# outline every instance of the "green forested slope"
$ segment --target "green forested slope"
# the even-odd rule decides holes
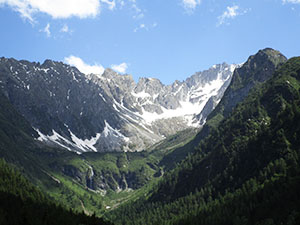
[[[235,69],[231,82],[220,102],[216,107],[209,115],[205,124],[193,139],[184,145],[175,149],[164,156],[161,164],[166,165],[166,169],[172,168],[183,159],[197,147],[200,141],[209,135],[212,130],[217,127],[222,120],[228,117],[237,104],[244,100],[252,89],[262,84],[266,81],[271,78],[275,70],[279,68],[288,59],[278,51],[270,48],[266,48],[261,50],[260,50],[255,54],[249,57],[245,63],[240,67]]]
[[[158,164],[159,162],[158,157],[146,152],[144,153],[106,153],[104,154],[88,153],[80,155],[63,149],[52,148],[34,140],[37,135],[28,122],[18,113],[7,99],[5,95],[0,92],[0,157],[14,165],[35,185],[48,194],[54,199],[66,207],[80,212],[84,211],[90,214],[95,212],[98,217],[102,214],[106,206],[114,207],[132,196],[136,197],[133,190],[140,188],[151,180],[161,176]],[[92,182],[88,179],[93,169],[93,178]],[[125,190],[119,194],[120,189]],[[99,192],[100,188],[104,192]],[[102,195],[106,192],[105,196]]]
[[[81,224],[92,225],[111,224],[93,216],[89,217],[82,213],[80,214],[76,214],[56,204],[35,187],[27,180],[15,169],[11,168],[4,160],[0,160],[0,224],[7,225],[45,225],[52,224],[63,225],[68,224],[72,225]]]
[[[207,121],[202,130],[198,134],[196,138],[198,141],[208,136],[208,135],[212,129],[216,128],[223,119],[228,117],[237,104],[244,100],[252,89],[260,85],[270,79],[275,71],[284,63],[287,61],[287,58],[278,51],[270,48],[266,48],[261,50],[260,50],[254,55],[250,56],[244,64],[239,68],[235,70],[230,84],[220,102],[213,111],[207,118]]]
[[[299,164],[300,146],[300,58],[292,58],[279,69],[268,82],[258,88],[252,90],[250,94],[242,103],[237,106],[229,117],[221,122],[217,128],[213,130],[209,136],[201,142],[195,153],[186,158],[178,167],[167,173],[159,185],[145,198],[121,208],[108,216],[121,224],[125,222],[127,224],[275,224],[300,224],[300,197],[298,191],[300,187],[300,168]]]

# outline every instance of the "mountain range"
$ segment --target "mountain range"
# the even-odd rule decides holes
[[[41,204],[39,221],[46,217],[50,221],[66,218],[47,215],[43,209],[62,215],[67,215],[65,208],[73,210],[68,215],[73,223],[96,223],[95,213],[116,224],[250,224],[261,225],[300,224],[300,199],[298,191],[300,187],[299,145],[300,97],[300,57],[288,59],[278,51],[266,48],[249,57],[245,63],[237,65],[220,64],[198,73],[182,82],[176,81],[170,85],[163,85],[159,80],[151,78],[141,78],[136,84],[130,75],[121,75],[107,68],[103,74],[83,74],[75,68],[62,63],[47,60],[42,64],[4,58],[0,59],[0,155],[7,163],[0,161],[0,173],[4,175],[0,182],[0,196],[9,202],[16,201],[24,213],[18,215],[19,220],[13,220],[6,216],[13,212],[11,207],[0,206],[0,223],[15,224],[21,219],[25,221],[30,210],[25,210],[23,206],[28,201],[33,208]],[[57,208],[53,207],[53,202],[61,205]],[[97,222],[107,223],[101,219]]]
[[[0,58],[0,89],[19,112],[31,125],[37,131],[34,135],[37,139],[46,143],[79,153],[86,152],[140,151],[172,134],[190,127],[201,127],[205,122],[207,116],[219,101],[230,82],[233,72],[237,65],[229,65],[225,63],[214,66],[208,70],[197,73],[182,82],[176,81],[170,85],[163,85],[158,79],[150,78],[141,78],[136,84],[131,75],[121,75],[107,68],[102,75],[96,74],[83,74],[74,67],[58,62],[47,60],[42,64],[29,62],[24,60],[18,61],[14,59]]]
[[[253,56],[240,68],[235,70],[232,81],[220,103],[210,115],[207,122],[217,116],[222,116],[223,118],[210,127],[208,134],[204,134],[200,131],[192,142],[198,141],[189,155],[174,168],[164,174],[164,178],[143,197],[126,204],[109,214],[109,218],[119,224],[208,224],[212,225],[239,224],[271,225],[288,224],[300,224],[300,204],[298,191],[300,186],[299,145],[300,99],[300,58],[296,57],[288,60],[280,53],[271,49],[264,49]],[[230,98],[240,92],[248,94],[241,94],[236,98]],[[199,136],[203,137],[199,142]],[[187,147],[192,146],[188,142]],[[251,85],[251,89],[246,88]]]

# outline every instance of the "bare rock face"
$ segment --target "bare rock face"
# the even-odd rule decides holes
[[[272,77],[275,70],[279,68],[281,65],[287,61],[287,58],[278,51],[274,50],[270,48],[266,48],[251,56],[248,59],[241,67],[236,69],[232,77],[232,80],[223,97],[220,103],[214,111],[208,118],[212,118],[218,114],[220,114],[226,118],[231,112],[233,108],[247,96],[252,88],[258,84],[266,81]]]
[[[14,106],[27,120],[39,135],[37,140],[80,153],[90,151],[100,152],[113,151],[140,151],[170,135],[190,127],[201,127],[205,122],[208,115],[215,107],[222,97],[231,80],[233,72],[238,65],[229,65],[225,63],[216,65],[205,71],[199,72],[182,82],[176,81],[170,85],[164,85],[158,79],[150,78],[141,78],[136,84],[131,75],[121,75],[110,69],[106,69],[103,74],[84,74],[75,68],[60,62],[46,60],[43,64],[24,61],[18,61],[14,59],[0,58],[0,89]]]

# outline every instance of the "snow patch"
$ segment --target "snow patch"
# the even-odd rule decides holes
[[[154,94],[152,98],[154,99],[152,100],[156,100],[158,98],[159,94],[159,93],[155,94]]]
[[[35,139],[43,142],[47,142],[49,141],[55,143],[63,148],[68,149],[70,151],[72,151],[69,147],[61,143],[62,142],[68,144],[73,144],[70,141],[63,137],[54,130],[52,130],[52,134],[53,133],[50,137],[50,135],[45,135],[39,131],[40,130],[34,128],[39,135],[39,137]]]
[[[182,90],[183,86],[181,85],[174,94],[175,96]]]
[[[237,65],[239,66],[233,64],[231,65],[230,66],[230,70],[233,74],[234,70],[238,67],[240,67],[244,64]]]
[[[67,100],[69,100],[70,96],[70,89],[68,89],[67,96]]]
[[[36,139],[36,140],[43,141],[47,141],[48,140],[47,136],[42,133],[37,129],[34,130],[38,133],[39,137],[37,138]]]
[[[47,71],[51,70],[49,68],[45,69],[43,68],[39,68],[39,70],[44,72],[47,73],[49,72]]]
[[[42,133],[37,129],[35,129],[40,137],[36,138],[36,139],[43,142],[52,142],[70,151],[75,151],[79,154],[81,154],[82,153],[76,149],[79,149],[84,152],[90,151],[94,151],[97,152],[97,150],[94,146],[101,135],[100,133],[97,133],[96,136],[91,138],[92,139],[87,139],[83,140],[79,138],[68,129],[69,132],[71,136],[71,141],[62,136],[54,130],[52,130],[53,135],[45,135]],[[67,125],[64,126],[68,127]]]
[[[79,82],[76,77],[74,72],[73,71],[71,72],[72,78],[73,80],[78,83]]]
[[[104,121],[105,125],[103,132],[100,134],[105,136],[103,137],[113,136],[122,138],[125,142],[129,142],[129,138],[124,136],[120,131],[111,127],[109,123],[106,120]]]
[[[100,92],[99,95],[106,103],[106,100],[102,94]]]
[[[117,108],[115,104],[113,104],[113,108],[118,112],[119,112],[121,111]],[[114,99],[114,101],[115,101],[115,100]]]
[[[202,85],[194,86],[187,94],[186,98],[179,101],[180,107],[173,109],[168,109],[162,106],[160,106],[163,112],[159,114],[155,112],[151,112],[147,111],[142,107],[142,112],[132,112],[143,119],[141,122],[146,125],[151,125],[154,121],[162,119],[168,119],[176,117],[181,117],[185,119],[188,126],[197,127],[201,126],[195,119],[195,115],[200,114],[210,97],[218,95],[220,89],[227,80],[231,77],[230,74],[226,78],[222,78],[224,70],[219,72],[216,79]],[[146,101],[139,104],[141,106],[148,104],[155,104],[151,100],[157,98],[159,94],[152,96],[152,99],[147,97],[151,97],[150,95],[144,91],[138,93],[132,92],[132,95],[136,97],[147,99]],[[174,96],[178,95],[181,91],[183,87],[182,85],[178,87],[178,84],[176,90],[172,95]],[[232,73],[237,65],[230,65],[229,69]],[[215,65],[211,68],[217,68],[217,65]]]
[[[88,151],[93,150],[91,151],[97,152],[97,150],[94,146],[99,138],[100,138],[101,134],[99,133],[96,134],[96,136],[91,138],[92,139],[87,139],[83,140],[79,138],[74,134],[73,134],[71,130],[69,128],[69,133],[71,134],[71,138],[75,145],[83,151],[85,152]]]
[[[149,98],[152,96],[148,93],[147,93],[144,91],[137,93],[136,93],[133,91],[130,93],[137,98]]]

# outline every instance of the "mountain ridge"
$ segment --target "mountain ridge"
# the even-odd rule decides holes
[[[147,151],[111,153],[88,152],[81,155],[61,149],[46,147],[43,142],[34,142],[34,139],[42,138],[44,134],[37,135],[39,130],[34,131],[29,123],[15,108],[5,95],[0,95],[0,134],[1,138],[0,149],[1,156],[20,168],[24,174],[59,202],[80,211],[84,209],[87,213],[97,210],[97,215],[104,215],[117,224],[225,224],[279,224],[287,220],[291,224],[298,224],[292,222],[300,219],[299,213],[294,213],[299,204],[297,191],[299,187],[299,132],[300,110],[299,57],[290,59],[277,67],[270,78],[266,72],[267,80],[256,83],[243,101],[236,104],[232,112],[211,130],[209,136],[199,141],[199,136],[189,142],[196,134],[195,130],[185,130],[170,136]],[[103,98],[96,92],[100,98],[114,104],[117,109],[121,111],[122,101],[122,90],[103,93]],[[104,119],[105,128],[102,132],[109,136],[121,135]],[[52,134],[66,143],[70,140],[57,133]],[[26,82],[25,85],[16,87],[29,91]],[[8,85],[13,86],[17,84],[7,79]],[[265,71],[265,66],[257,66],[258,70]],[[132,93],[125,84],[123,90]],[[146,92],[142,93],[148,98],[150,94]],[[78,145],[87,144],[77,140]],[[254,81],[248,79],[244,85]],[[108,78],[115,74],[106,74]],[[144,78],[144,82],[153,82]],[[110,94],[115,98],[107,98]],[[53,90],[52,95],[58,95]],[[108,87],[114,83],[107,83]],[[11,78],[18,80],[16,76]],[[140,101],[144,102],[143,96]],[[273,62],[271,67],[277,63]]]
[[[182,82],[175,81],[172,85],[163,85],[159,80],[152,78],[142,78],[136,84],[131,75],[121,75],[107,68],[102,75],[89,74],[85,75],[75,68],[60,62],[45,60],[43,64],[21,60],[7,59],[2,57],[0,61],[0,88],[14,106],[31,124],[39,134],[38,140],[43,141],[51,145],[60,147],[80,153],[88,151],[140,151],[176,132],[191,127],[198,127],[203,124],[208,113],[217,104],[212,102],[217,102],[221,97],[227,86],[236,65],[229,65],[225,63],[214,66],[208,70],[196,74]],[[210,98],[210,107],[206,107],[205,113],[200,113]]]
[[[174,169],[165,173],[164,177],[158,185],[143,198],[125,205],[109,215],[118,225],[125,221],[129,224],[219,224],[266,224],[279,225],[287,222],[294,225],[298,224],[300,220],[299,208],[300,204],[298,191],[300,186],[299,168],[299,157],[300,87],[300,56],[290,59],[278,68],[268,80],[250,91],[248,96],[241,103],[237,104],[233,111],[201,142],[189,156]]]
[[[216,127],[224,118],[228,117],[236,105],[240,102],[247,97],[248,94],[256,85],[261,84],[268,80],[273,74],[276,69],[280,67],[283,63],[287,61],[287,58],[278,51],[271,48],[266,48],[261,50],[260,50],[255,54],[250,56],[246,62],[239,68],[234,72],[231,83],[226,90],[221,100],[214,110],[207,116],[207,122],[199,133],[197,139],[200,140],[204,138],[209,134],[210,130]]]

